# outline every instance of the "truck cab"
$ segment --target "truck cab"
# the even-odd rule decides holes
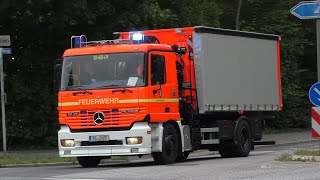
[[[102,45],[91,44],[85,47],[73,48],[64,51],[61,67],[61,78],[58,97],[59,123],[62,127],[58,134],[60,156],[77,157],[81,165],[88,166],[95,165],[101,158],[116,155],[138,155],[149,154],[162,151],[162,139],[163,127],[158,125],[170,120],[174,122],[180,121],[179,104],[179,91],[176,65],[182,60],[172,49],[170,45],[156,44],[129,44],[113,41],[106,41],[113,43]],[[175,122],[174,128],[179,128]]]

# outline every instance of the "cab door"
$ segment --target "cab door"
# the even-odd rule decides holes
[[[180,120],[179,107],[179,98],[177,77],[176,68],[176,55],[172,52],[152,51],[149,53],[148,64],[149,68],[148,77],[148,82],[149,86],[148,95],[149,99],[145,100],[148,104],[151,117],[151,122],[164,122],[170,120]]]

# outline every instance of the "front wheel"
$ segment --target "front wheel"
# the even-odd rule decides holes
[[[179,162],[184,161],[188,158],[189,154],[189,152],[184,152],[180,155],[178,156],[177,157],[176,161]]]
[[[77,159],[78,161],[81,166],[86,168],[91,167],[97,167],[99,164],[101,160],[101,158],[99,157],[77,157]]]
[[[165,124],[164,127],[163,133],[162,148],[162,152],[158,153],[152,153],[152,155],[154,159],[157,164],[170,164],[175,162],[177,158],[178,152],[178,142],[179,144],[178,138],[178,134],[175,128],[172,124]]]

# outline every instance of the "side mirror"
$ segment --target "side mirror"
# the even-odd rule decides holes
[[[179,47],[179,46],[175,44],[176,45],[171,46],[173,51],[176,52],[176,53],[181,55],[186,54],[187,50],[186,47]]]
[[[54,67],[54,92],[57,93],[60,86],[61,72],[62,65],[62,61],[61,59],[57,59],[55,62]]]
[[[162,90],[161,83],[159,89],[157,89],[153,90],[153,95],[155,95],[158,91],[159,93],[160,98],[162,98]]]

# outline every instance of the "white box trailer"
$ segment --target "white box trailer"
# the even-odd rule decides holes
[[[280,36],[274,35],[246,32],[220,29],[204,27],[196,27],[193,33],[195,68],[195,74],[197,89],[199,113],[215,111],[278,111],[282,109],[280,62]]]

